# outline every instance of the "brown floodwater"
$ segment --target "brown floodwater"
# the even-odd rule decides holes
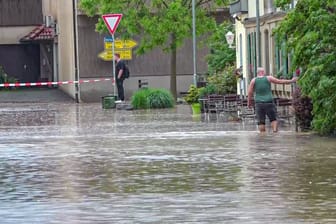
[[[37,223],[227,223],[336,223],[336,139],[316,136],[310,133],[296,133],[293,126],[281,121],[280,133],[260,136],[253,121],[242,123],[192,116],[189,106],[179,105],[175,109],[139,111],[103,110],[100,104],[2,104],[0,111],[0,224]]]

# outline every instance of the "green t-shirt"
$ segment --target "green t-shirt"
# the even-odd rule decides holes
[[[255,80],[254,88],[255,90],[255,102],[258,103],[266,103],[273,102],[273,98],[271,88],[271,84],[268,80],[266,76],[262,77],[256,77]]]

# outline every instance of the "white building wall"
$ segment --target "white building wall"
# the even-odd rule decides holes
[[[268,66],[270,75],[276,75],[276,64],[275,55],[276,53],[274,36],[272,35],[272,31],[283,18],[283,14],[279,13],[280,9],[275,7],[274,0],[259,0],[260,31],[260,47],[261,55],[259,56],[261,60],[261,64],[264,68]],[[242,66],[242,70],[244,78],[245,84],[245,89],[249,85],[248,74],[249,74],[248,49],[248,34],[256,32],[256,22],[247,22],[250,21],[255,21],[257,12],[256,7],[256,0],[248,0],[248,14],[239,14],[240,21],[236,20],[235,22],[236,52],[236,60],[237,68]],[[290,86],[273,85],[274,92],[286,97],[290,91]],[[240,82],[237,86],[238,94],[242,87]],[[242,35],[242,46],[240,46],[239,38],[241,33]],[[298,0],[293,0],[294,6],[295,6]],[[268,37],[267,39],[265,33],[267,29],[268,33]],[[268,45],[268,52],[267,54],[266,49]],[[268,59],[266,58],[268,53]]]
[[[243,75],[243,79],[239,80],[238,83],[237,88],[237,92],[238,94],[242,93],[243,95],[247,93],[247,85],[246,81],[247,67],[246,65],[248,64],[247,59],[247,37],[246,30],[244,26],[240,21],[236,20],[235,27],[236,32],[235,35],[236,56],[236,67],[238,68],[242,68]]]

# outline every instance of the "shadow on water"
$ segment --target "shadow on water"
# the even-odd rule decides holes
[[[336,139],[295,133],[290,125],[283,126],[278,134],[259,135],[253,123],[210,121],[203,117],[197,118],[191,116],[190,107],[180,106],[174,109],[147,111],[124,111],[102,110],[100,104],[38,104],[31,106],[5,104],[0,111],[0,216],[3,223],[182,223],[186,222],[205,223],[319,223],[336,222],[336,174]]]

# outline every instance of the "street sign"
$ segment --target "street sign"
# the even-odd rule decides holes
[[[107,15],[102,15],[102,17],[107,27],[112,35],[114,35],[114,33],[118,26],[122,17],[122,14],[105,14]]]
[[[137,42],[136,41],[131,39],[126,39],[128,40],[116,40],[115,43],[115,47],[119,49],[124,49],[124,48],[128,49],[135,48],[133,47],[137,46]]]
[[[104,49],[112,50],[112,49],[113,45],[112,47],[113,43],[114,42],[104,42]]]
[[[113,42],[113,38],[109,36],[105,36],[107,37],[104,37],[104,42],[111,42],[112,43]]]
[[[137,46],[137,42],[135,40],[131,39],[123,40],[118,39],[116,40],[115,41],[115,48],[118,49],[131,49]],[[104,39],[104,45],[105,49],[112,49],[113,40],[111,39]]]
[[[107,49],[112,49],[113,39],[112,37],[104,37],[104,48]]]
[[[120,55],[120,59],[125,60],[132,60],[132,53],[131,49],[119,49],[114,51],[115,53],[119,53]],[[113,59],[113,54],[112,50],[106,50],[98,54],[98,57],[105,61],[112,61]]]

